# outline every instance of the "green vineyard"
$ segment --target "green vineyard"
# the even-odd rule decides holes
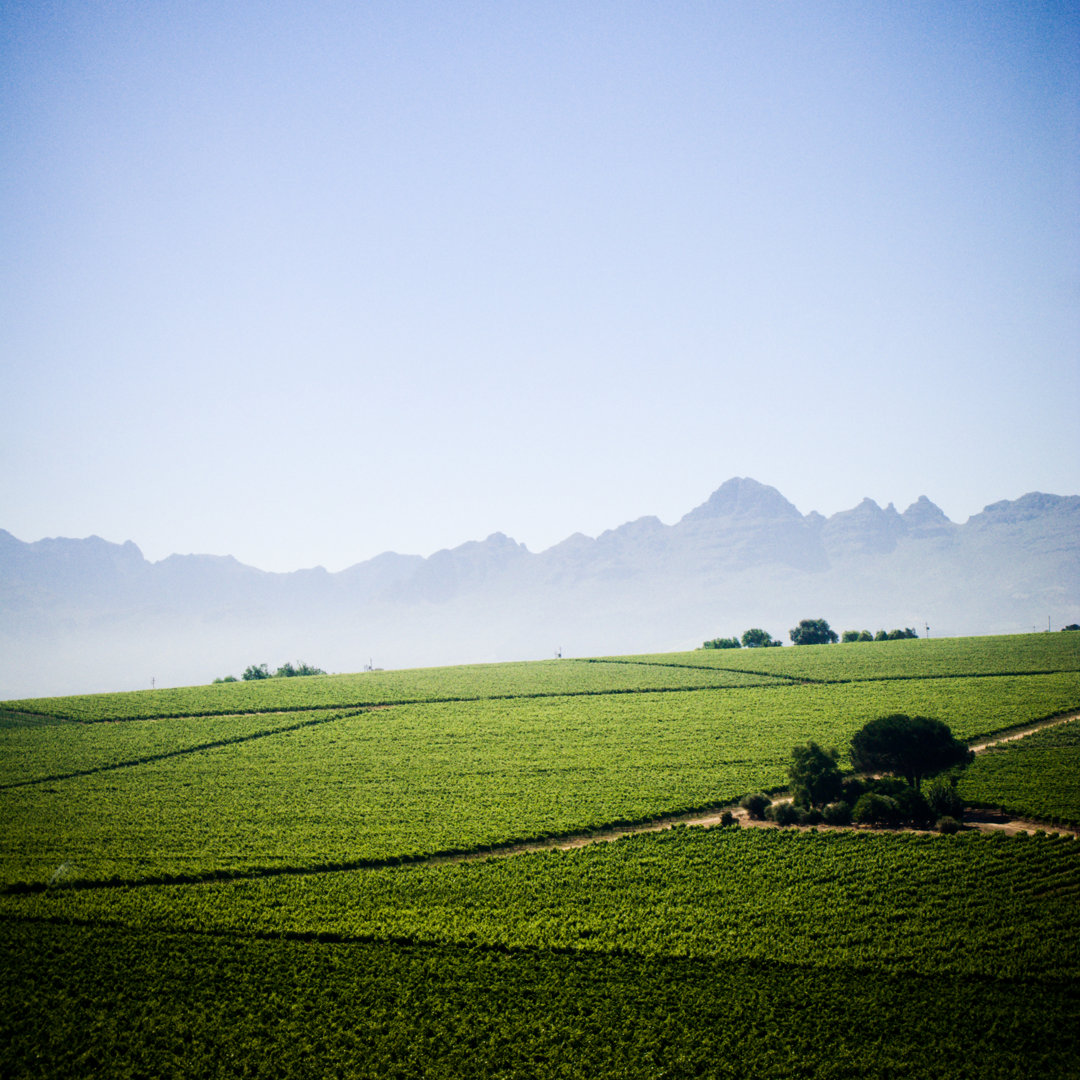
[[[1080,1075],[1080,841],[1047,833],[930,835],[891,831],[678,827],[581,847],[503,854],[506,847],[730,805],[749,792],[784,788],[792,746],[810,740],[842,750],[867,720],[896,711],[938,717],[969,742],[1080,711],[1080,634],[883,642],[323,676],[0,704],[0,927],[5,1005],[0,1024],[0,1073],[6,1077],[162,1076],[525,1077],[1066,1077]],[[1057,725],[980,755],[962,774],[958,790],[970,805],[1001,807],[1051,825],[1080,822],[1076,722]]]

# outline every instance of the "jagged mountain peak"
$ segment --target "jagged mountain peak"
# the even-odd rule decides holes
[[[918,499],[907,508],[901,516],[909,529],[919,532],[944,529],[954,525],[945,513],[925,496],[921,495]]]
[[[865,497],[854,507],[831,515],[827,520],[831,521],[846,520],[861,520],[865,522],[874,521],[880,522],[898,520],[902,518],[891,501],[883,509],[872,497]]]
[[[802,519],[800,512],[775,488],[761,483],[751,478],[736,477],[727,481],[714,491],[707,501],[689,512],[681,520],[680,524],[724,518],[788,519]]]
[[[226,557],[183,556],[147,563],[134,544],[116,545],[98,538],[24,543],[0,531],[0,696],[134,687],[152,675],[172,683],[197,682],[261,658],[311,657],[329,669],[358,671],[374,651],[390,667],[549,655],[556,642],[578,655],[663,651],[752,625],[788,625],[806,615],[825,615],[835,625],[914,625],[921,619],[952,633],[1013,632],[1051,615],[1061,625],[1080,620],[1080,497],[1038,494],[992,504],[966,524],[954,524],[924,495],[900,514],[869,499],[827,519],[814,512],[803,517],[777,490],[749,478],[733,478],[675,526],[646,516],[607,531],[595,540],[577,533],[538,556],[501,532],[423,557],[387,553],[334,574],[315,569],[287,574],[265,573]]]

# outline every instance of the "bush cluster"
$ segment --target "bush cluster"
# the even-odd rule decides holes
[[[736,637],[725,638],[719,637],[703,642],[702,649],[728,649],[774,647],[781,646],[782,642],[776,640],[766,631],[760,628],[752,628],[745,631],[740,638]]]
[[[963,817],[963,802],[956,790],[954,777],[938,776],[928,783],[923,792],[896,778],[865,779],[849,778],[844,781],[841,798],[824,808],[822,815],[825,823],[839,825],[854,824],[892,827],[905,826],[929,828],[940,822],[952,821],[957,829]]]
[[[845,630],[840,638],[842,643],[914,639],[918,637],[917,631],[911,628],[887,630],[881,629],[874,634],[867,630]]]
[[[781,826],[826,824],[833,826],[860,825],[894,827],[907,826],[926,829],[936,825],[943,832],[953,832],[962,827],[963,803],[956,791],[954,779],[942,776],[930,782],[923,793],[901,780],[892,778],[870,779],[849,778],[844,781],[839,798],[820,808],[788,802],[773,802],[765,794],[755,793],[744,797],[739,804],[752,819],[772,821]]]
[[[704,642],[702,647],[705,649],[738,649],[742,647],[739,638],[735,637],[727,638],[722,638],[718,637]]]
[[[243,681],[256,681],[265,679],[327,674],[324,670],[301,661],[295,665],[288,661],[271,673],[266,663],[249,665],[241,677]],[[228,675],[222,678],[214,678],[213,684],[229,683],[239,681],[234,675]]]

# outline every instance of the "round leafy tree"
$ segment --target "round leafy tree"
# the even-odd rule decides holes
[[[789,631],[789,635],[793,644],[799,645],[836,643],[839,639],[837,634],[831,628],[825,619],[802,619],[798,626]]]
[[[967,747],[953,736],[945,722],[926,717],[891,714],[870,721],[852,737],[850,754],[852,765],[857,771],[872,773],[888,773],[903,777],[911,787],[918,789],[924,777],[932,776],[954,766],[965,764],[972,756]]]
[[[807,744],[794,747],[792,753],[792,763],[787,771],[792,782],[793,801],[797,807],[820,807],[839,798],[842,791],[842,777],[838,764],[839,753],[835,748],[827,751],[812,741]]]

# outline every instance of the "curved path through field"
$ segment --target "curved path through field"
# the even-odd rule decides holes
[[[708,827],[718,826],[725,811],[732,813],[741,826],[767,829],[786,828],[828,830],[850,830],[854,826],[782,826],[770,821],[752,820],[744,809],[735,804],[704,812],[666,816],[644,824],[615,827],[556,839],[495,846],[482,852],[449,856],[435,856],[430,863],[473,860],[555,849],[568,850],[595,843],[610,842],[627,835],[667,830],[677,825]],[[1042,830],[1080,837],[1080,827],[1053,826],[992,811],[973,811],[966,812],[965,821],[968,826],[982,831],[1013,833]],[[1073,712],[1019,728],[998,736],[969,744],[976,755],[993,746],[1023,738],[1041,730],[1080,718],[1080,712]],[[859,825],[859,831],[898,831]],[[784,793],[779,793],[773,801],[785,801]],[[932,830],[907,830],[928,833]]]

